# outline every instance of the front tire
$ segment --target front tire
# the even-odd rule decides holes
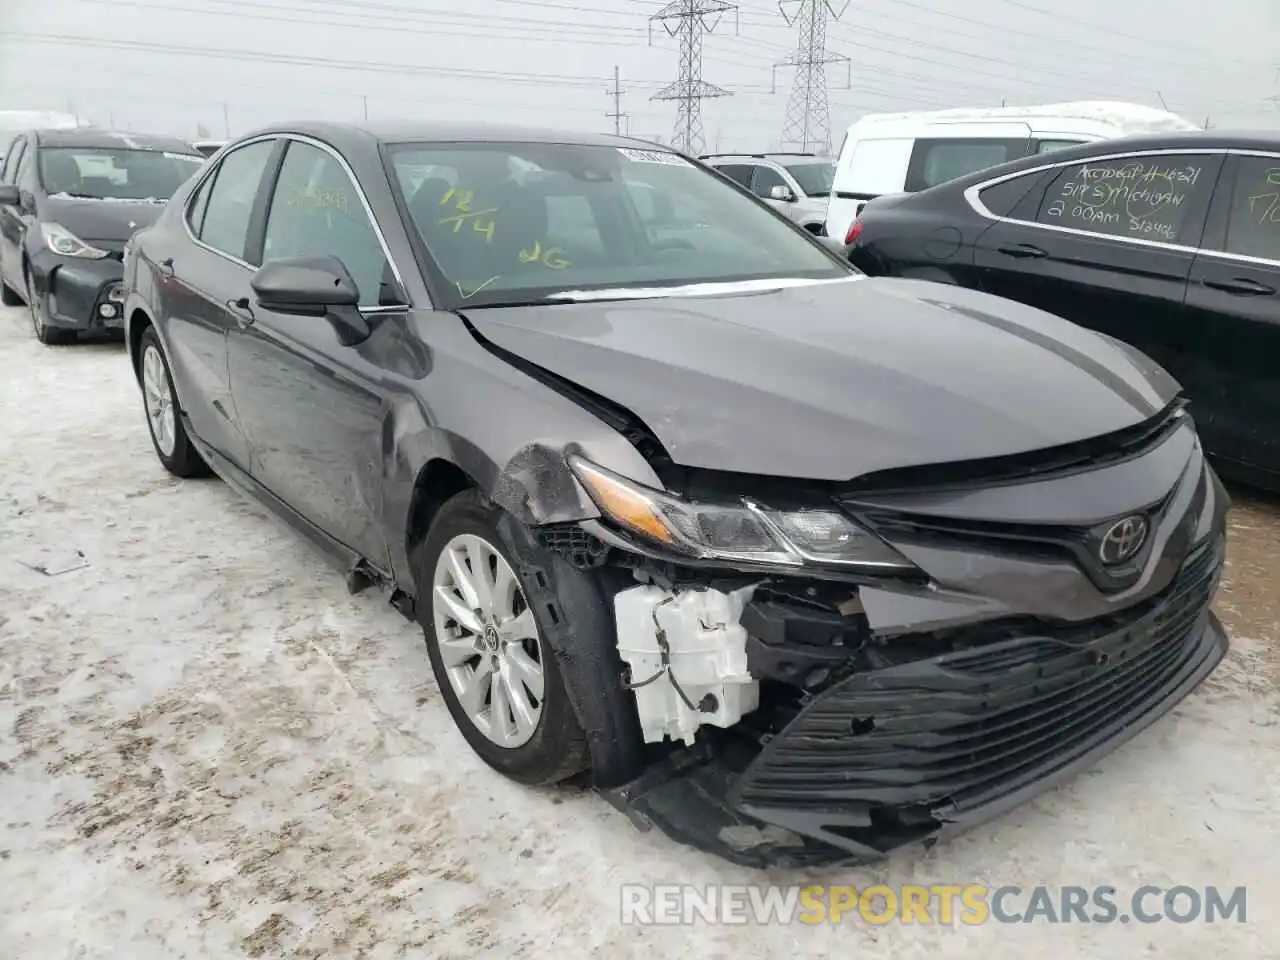
[[[182,478],[205,476],[211,471],[194,446],[183,424],[169,366],[155,328],[149,325],[142,333],[139,345],[141,386],[148,427],[155,452],[162,465],[173,475]]]
[[[415,557],[420,619],[437,683],[453,720],[472,749],[490,766],[519,783],[543,786],[560,782],[590,766],[587,739],[577,720],[539,612],[528,603],[526,587],[513,560],[514,553],[498,526],[503,512],[472,490],[456,495],[442,506]]]
[[[49,325],[47,315],[47,304],[36,292],[29,269],[25,272],[25,282],[27,294],[27,302],[34,334],[39,342],[48,346],[65,344],[75,339],[75,332],[65,331]]]

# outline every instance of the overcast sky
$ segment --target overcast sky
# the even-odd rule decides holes
[[[623,126],[636,136],[671,138],[675,106],[649,98],[678,74],[678,44],[655,23],[650,46],[650,18],[662,0],[0,0],[0,108],[71,109],[98,123],[194,136],[197,123],[219,138],[286,118],[472,117],[611,131],[609,88],[616,65],[621,75]],[[1280,107],[1270,99],[1280,91],[1280,0],[854,0],[828,30],[828,51],[851,59],[828,69],[834,143],[848,123],[867,112],[1114,98],[1161,106],[1216,127],[1280,129]],[[742,0],[738,14],[724,14],[704,42],[703,78],[734,94],[702,103],[707,149],[776,149],[792,74],[779,69],[773,93],[771,64],[794,53],[797,38],[770,0]]]

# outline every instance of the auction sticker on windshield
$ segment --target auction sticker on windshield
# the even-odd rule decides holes
[[[619,148],[619,152],[625,157],[635,162],[688,166],[688,162],[676,154],[663,151],[652,151],[627,148]]]

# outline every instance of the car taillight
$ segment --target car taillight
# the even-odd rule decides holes
[[[861,233],[864,225],[860,218],[855,218],[848,230],[845,239],[845,245],[851,245],[856,241]]]

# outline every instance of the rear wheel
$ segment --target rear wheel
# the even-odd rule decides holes
[[[0,280],[0,304],[11,307],[23,305],[23,301],[20,295],[11,289],[7,284]]]
[[[588,767],[587,740],[569,701],[560,671],[536,611],[528,602],[525,585],[512,560],[513,553],[499,528],[500,508],[483,502],[475,490],[455,495],[441,508],[415,558],[421,620],[434,673],[450,714],[469,745],[486,763],[512,779],[527,784],[556,784]]]
[[[169,367],[158,336],[154,327],[148,326],[140,337],[140,369],[143,400],[149,431],[157,457],[165,468],[175,476],[185,478],[208,475],[209,468],[192,443],[183,424]]]

